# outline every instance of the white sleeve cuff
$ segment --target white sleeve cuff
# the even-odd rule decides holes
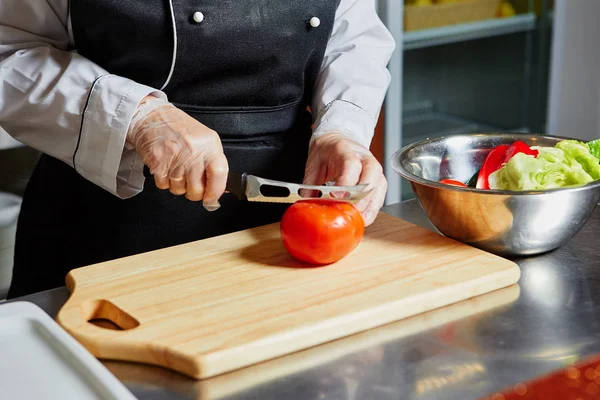
[[[310,144],[317,138],[327,133],[335,132],[347,137],[359,143],[368,149],[372,140],[376,123],[365,110],[353,103],[343,100],[335,100],[326,106],[317,118],[314,124],[314,129]]]
[[[93,85],[83,112],[83,117],[78,144],[73,157],[74,168],[81,175],[90,181],[119,197],[124,198],[132,197],[141,191],[144,183],[143,164],[135,151],[125,149],[125,139],[130,122],[138,105],[143,98],[149,94],[167,99],[165,94],[151,87],[137,83],[129,79],[113,75],[103,75],[96,80]]]

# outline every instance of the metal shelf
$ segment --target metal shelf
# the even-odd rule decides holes
[[[403,36],[403,46],[404,50],[410,50],[470,40],[503,35],[534,30],[536,25],[536,15],[533,13],[520,14],[513,17],[493,19],[462,24],[447,26],[416,31],[405,32]]]

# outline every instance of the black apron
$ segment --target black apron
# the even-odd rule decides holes
[[[308,110],[313,88],[332,29],[335,15],[340,0],[172,0],[177,38],[176,57],[172,76],[164,90],[173,104],[219,133],[231,171],[251,173],[268,178],[297,182],[302,182],[311,131],[311,115]],[[8,298],[63,286],[66,273],[75,268],[279,221],[286,205],[243,202],[226,193],[221,199],[221,208],[214,212],[206,212],[201,204],[156,188],[152,178],[146,178],[143,192],[127,200],[120,199],[83,178],[73,168],[54,158],[43,154],[33,173],[25,193],[17,227],[13,279]],[[171,69],[174,46],[170,6],[168,0],[70,0],[70,9],[75,46],[79,53],[113,74],[123,76],[158,89],[165,83]],[[193,17],[199,11],[205,19],[197,23]],[[314,16],[321,21],[316,28],[309,22]]]

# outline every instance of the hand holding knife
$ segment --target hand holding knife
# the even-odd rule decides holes
[[[323,186],[299,184],[268,179],[245,173],[241,173],[229,171],[225,190],[242,200],[257,202],[288,203],[293,203],[301,200],[305,200],[317,198],[351,203],[352,204],[356,203],[368,195],[373,189],[367,190],[367,185],[345,186],[323,185]],[[302,196],[299,192],[303,190],[320,193],[320,195],[312,196]],[[144,168],[144,174],[147,178],[152,176],[147,165]],[[285,195],[269,195],[268,192],[274,189],[279,193],[285,193]],[[217,207],[206,207],[210,212],[219,208]],[[266,189],[261,191],[261,188]]]

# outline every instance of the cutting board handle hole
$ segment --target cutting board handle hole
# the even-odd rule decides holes
[[[133,317],[118,307],[108,300],[95,300],[81,304],[83,315],[86,321],[100,328],[115,330],[127,330],[135,328],[141,324]]]
[[[94,325],[98,327],[113,330],[122,331],[123,329],[111,321],[106,319],[98,318],[94,319],[92,319],[88,321],[89,323]]]

